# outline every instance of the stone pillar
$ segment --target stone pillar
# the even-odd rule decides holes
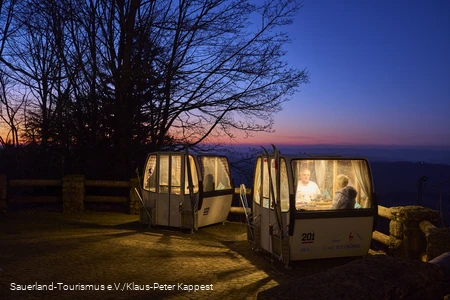
[[[445,253],[450,253],[450,228],[430,228],[425,235],[427,243],[426,251],[422,258],[423,261],[427,262]]]
[[[130,189],[129,200],[130,198],[129,208],[130,214],[137,215],[139,215],[140,212],[141,202],[138,195],[137,194],[135,189],[137,189],[139,193],[140,191],[139,182],[138,178],[134,178],[130,179]]]
[[[2,214],[6,213],[7,207],[6,190],[7,192],[7,182],[6,175],[2,174],[0,174],[0,214]]]
[[[427,242],[424,234],[419,227],[419,223],[426,220],[436,225],[440,212],[419,206],[401,206],[399,207],[390,207],[392,218],[390,225],[390,231],[391,239],[396,239],[401,240],[401,243],[397,249],[392,249],[392,255],[406,258],[417,259],[421,259],[421,254],[426,250]]]
[[[85,187],[85,175],[68,175],[63,178],[62,201],[63,199],[63,213],[69,213],[84,212]]]

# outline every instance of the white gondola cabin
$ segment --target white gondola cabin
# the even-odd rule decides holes
[[[378,212],[369,163],[366,159],[353,157],[329,156],[287,156],[270,154],[258,156],[256,161],[252,202],[252,212],[249,222],[248,239],[257,251],[261,249],[270,252],[287,265],[292,261],[338,257],[364,256],[368,253]],[[352,190],[351,197],[345,198],[342,193],[344,184],[348,187],[344,190]]]
[[[188,154],[184,152],[156,152],[148,155],[144,172],[142,192],[144,207],[141,208],[140,217],[140,222],[145,224],[184,228],[193,230],[213,224],[224,222],[229,214],[234,191],[233,183],[227,157],[218,155]]]

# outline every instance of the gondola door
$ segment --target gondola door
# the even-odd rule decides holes
[[[179,206],[181,217],[181,227],[190,229],[194,230],[198,230],[198,214],[199,190],[199,186],[198,171],[196,166],[194,157],[191,155],[185,155],[185,162],[183,163],[185,171],[184,172],[184,180],[182,177],[182,182],[184,182],[184,188],[183,203]]]
[[[157,205],[157,221],[158,225],[176,227],[180,227],[181,223],[180,217],[179,206],[183,202],[182,179],[183,181],[182,174],[184,174],[183,154],[160,154],[158,167],[159,167],[159,187],[156,207]]]
[[[254,187],[255,186],[253,207],[254,215],[257,218],[255,222],[255,230],[260,231],[260,240],[255,241],[262,249],[281,256],[282,251],[281,244],[281,238],[287,237],[287,230],[289,219],[289,184],[286,163],[284,158],[276,162],[274,157],[261,156],[257,159],[255,172]],[[275,201],[274,197],[276,197],[276,205],[274,205]],[[274,240],[272,236],[278,236]]]
[[[199,209],[198,224],[201,227],[225,221],[229,213],[231,206],[234,192],[232,179],[228,161],[225,156],[209,156],[203,155],[198,157],[198,161],[200,166],[202,182],[202,194],[198,209]]]

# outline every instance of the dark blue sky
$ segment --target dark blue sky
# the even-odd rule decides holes
[[[297,93],[290,102],[284,104],[283,111],[276,116],[273,134],[259,134],[243,141],[247,143],[258,143],[270,141],[281,144],[346,144],[420,146],[431,147],[444,146],[450,149],[450,1],[445,0],[427,1],[386,1],[346,0],[342,1],[324,0],[305,0],[294,22],[287,30],[294,41],[287,46],[289,63],[298,68],[306,68],[310,73],[310,83],[301,87],[301,92]]]

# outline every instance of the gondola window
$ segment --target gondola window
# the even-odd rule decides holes
[[[285,159],[281,159],[280,168],[280,195],[281,211],[284,212],[289,210],[289,182],[288,178],[286,162]]]
[[[171,158],[172,162],[171,163],[171,180],[170,184],[171,190],[171,194],[180,195],[181,191],[181,155],[172,155]]]
[[[230,171],[228,167],[228,163],[225,157],[215,157],[201,156],[200,160],[202,171],[203,189],[207,188],[207,191],[226,190],[231,188],[231,176]]]
[[[263,161],[262,171],[263,173],[263,180],[262,193],[263,207],[265,208],[269,208],[270,203],[269,200],[269,195],[270,191],[269,180],[268,163],[267,158],[264,158]]]
[[[152,192],[156,192],[156,185],[157,181],[156,170],[156,155],[151,155],[148,160],[145,170],[144,175],[144,189]]]
[[[254,190],[253,201],[259,205],[260,205],[261,189],[261,158],[258,158],[256,163],[254,181]]]
[[[169,156],[167,155],[161,155],[159,159],[159,193],[164,194],[168,194],[169,190]]]
[[[287,172],[285,159],[280,159],[280,167],[276,166],[275,159],[271,158],[271,172],[270,176],[272,180],[273,194],[271,198],[280,203],[282,213],[289,210],[289,184]],[[278,175],[280,179],[280,194],[278,195],[277,185]],[[273,208],[273,202],[270,202],[270,207]],[[270,188],[269,191],[270,193]]]
[[[294,175],[295,205],[298,210],[327,210],[372,208],[372,201],[371,197],[373,189],[369,175],[369,167],[366,161],[360,160],[331,159],[329,160],[292,160],[292,171]]]
[[[198,183],[198,175],[195,164],[194,158],[191,156],[189,156],[189,162],[186,161],[185,172],[185,194],[189,196],[189,176],[188,171],[190,168],[191,172],[191,176],[193,187],[193,193],[198,193],[199,188]],[[189,169],[188,170],[187,163],[191,164]]]

